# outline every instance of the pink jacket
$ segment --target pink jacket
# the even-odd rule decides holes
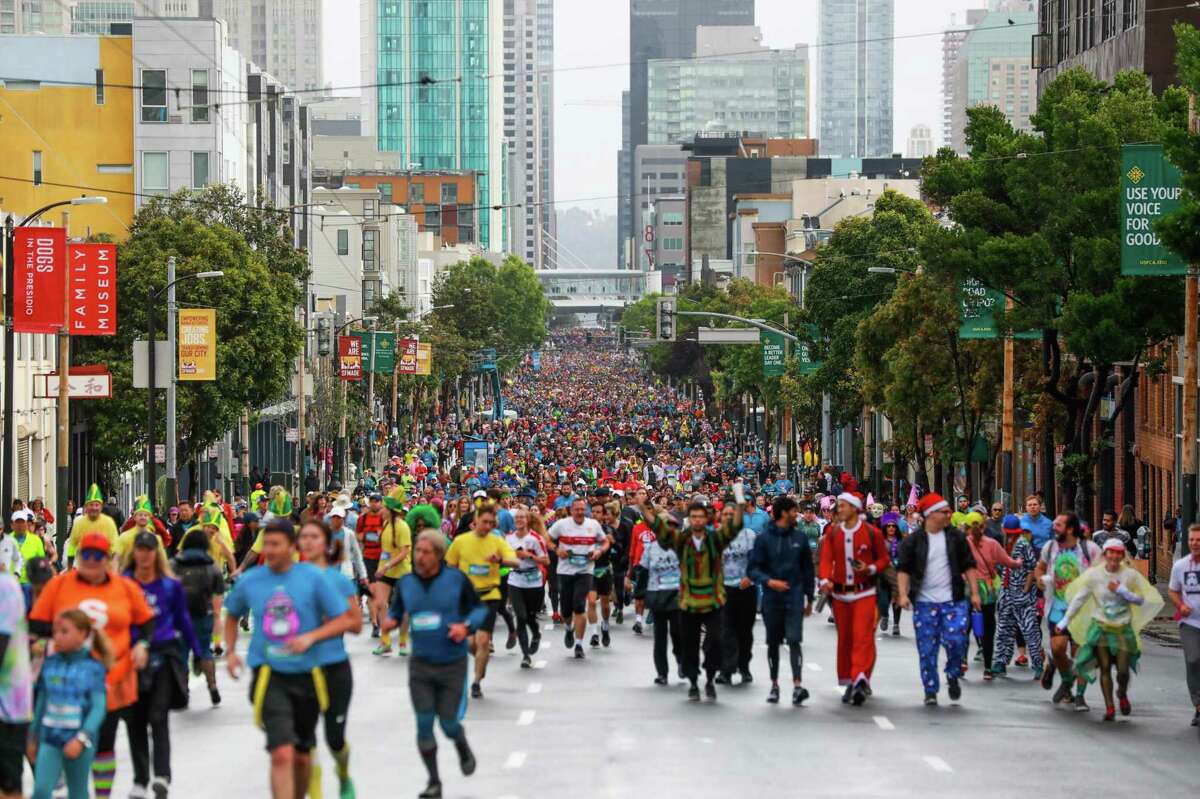
[[[996,577],[996,563],[1012,568],[1018,568],[1023,565],[1021,561],[1013,559],[1001,544],[986,535],[982,536],[977,544],[969,534],[967,540],[976,563],[979,578],[989,582]]]

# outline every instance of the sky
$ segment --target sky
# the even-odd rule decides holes
[[[616,159],[621,137],[620,95],[628,84],[628,61],[629,40],[628,0],[555,0],[555,86],[556,194],[559,204],[614,213],[617,205]],[[895,35],[933,34],[895,41],[895,76],[894,151],[902,152],[910,129],[919,122],[930,125],[939,144],[941,111],[941,56],[940,31],[950,25],[953,13],[961,25],[966,8],[985,6],[984,0],[896,0]],[[351,0],[324,0],[325,54],[325,80],[336,87],[360,84],[357,1]],[[768,47],[789,47],[798,43],[816,44],[818,0],[756,0],[756,20]],[[816,122],[816,85],[814,76],[812,122]],[[815,76],[817,51],[809,52]]]

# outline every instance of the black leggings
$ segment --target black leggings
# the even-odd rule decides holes
[[[329,697],[328,706],[324,714],[324,725],[326,744],[333,753],[341,753],[346,747],[345,733],[349,708],[353,690],[353,678],[349,659],[322,667],[324,674]]]
[[[976,637],[977,646],[982,650],[985,670],[990,671],[992,665],[995,646],[995,637],[997,625],[996,612],[998,606],[994,603],[980,605],[984,621],[984,633],[981,639]]]
[[[170,661],[163,662],[149,678],[149,687],[145,687],[147,679],[143,674],[137,701],[129,708],[126,725],[131,754],[135,785],[145,787],[149,785],[151,777],[151,737],[153,744],[153,776],[171,781],[169,711],[174,676]]]
[[[554,613],[559,613],[559,589],[557,573],[558,556],[552,550],[548,552],[549,562],[546,579],[552,611]]]
[[[726,586],[726,603],[723,608],[722,639],[722,673],[729,675],[736,671],[748,674],[753,645],[753,628],[757,613],[757,588],[752,585],[744,589],[734,586]]]
[[[523,655],[530,655],[529,648],[530,638],[536,638],[540,637],[536,615],[541,609],[544,601],[545,591],[543,586],[529,588],[512,586],[509,589],[509,596],[515,616],[517,634],[521,649]]]
[[[504,619],[509,635],[513,634],[516,626],[511,612],[508,607],[508,597],[509,593],[508,586],[508,574],[501,577],[500,590],[500,605],[497,613]]]
[[[659,611],[655,613],[653,656],[654,663],[657,675],[661,677],[668,677],[667,642],[669,637],[671,645],[671,650],[677,664],[681,664],[681,611],[677,609],[666,611]]]

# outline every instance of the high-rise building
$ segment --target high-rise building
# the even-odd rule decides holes
[[[918,158],[923,159],[934,155],[936,149],[934,143],[930,126],[925,124],[916,124],[911,130],[906,144],[905,153],[905,158]]]
[[[893,146],[894,59],[894,0],[821,0],[819,8],[820,148],[823,155],[848,158],[879,157],[891,154]]]
[[[994,4],[994,10],[983,15],[962,41],[952,68],[952,80],[946,95],[946,104],[950,114],[950,134],[944,143],[962,154],[966,152],[967,110],[973,107],[988,104],[1001,110],[1015,129],[1030,130],[1030,115],[1037,110],[1036,72],[1031,66],[1029,58],[1029,34],[1036,22],[1036,15],[1031,2],[1011,1]]]
[[[227,21],[230,45],[293,90],[315,91],[324,87],[322,57],[322,0],[211,0],[213,15]]]
[[[698,26],[695,57],[651,60],[648,72],[648,114],[647,137],[649,144],[676,143],[691,139],[699,131],[754,131],[770,137],[803,138],[809,137],[809,67],[807,46],[802,44],[786,50],[764,47],[760,30],[756,26],[730,27]]]
[[[754,0],[630,0],[630,99],[629,122],[630,143],[626,158],[620,162],[625,170],[619,177],[619,193],[626,203],[632,201],[634,193],[634,177],[632,173],[633,147],[648,143],[648,70],[651,59],[689,58],[695,51],[697,27],[701,25],[726,26],[745,26],[754,24]],[[619,220],[619,235],[621,266],[625,265],[625,255],[630,249],[634,220],[632,214],[622,214]]]
[[[135,17],[185,18],[198,16],[201,10],[201,0],[0,0],[0,34],[24,33],[108,35],[114,23],[131,23]]]
[[[964,27],[958,26],[957,14],[951,14],[950,25],[942,34],[942,50],[943,54],[942,77],[943,112],[942,119],[942,142],[948,144],[953,139],[953,110],[955,106],[954,83],[954,69],[962,44],[973,27],[979,23],[987,13],[987,9],[968,9],[965,13],[966,22]]]
[[[363,133],[376,135],[380,151],[399,153],[404,168],[431,170],[469,170],[477,173],[477,203],[479,242],[487,250],[506,251],[505,187],[503,3],[499,0],[361,0],[362,83],[376,86],[363,91]]]
[[[553,131],[553,94],[553,0],[504,0],[504,135],[508,149],[509,217],[509,241],[511,250],[539,269],[552,268],[556,260],[553,196]]]

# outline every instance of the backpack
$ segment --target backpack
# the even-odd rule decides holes
[[[213,579],[211,562],[199,561],[192,563],[182,563],[176,562],[176,574],[182,584],[189,614],[194,617],[203,617],[209,615],[212,610],[211,604]]]

